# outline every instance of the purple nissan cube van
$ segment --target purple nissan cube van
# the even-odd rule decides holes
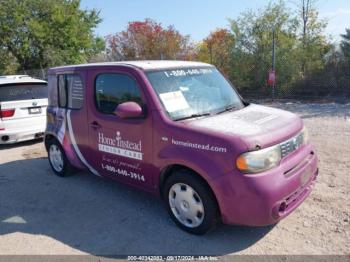
[[[313,146],[308,142],[308,135],[301,119],[293,113],[245,102],[233,87],[214,66],[205,63],[176,61],[130,61],[122,62],[87,64],[58,67],[50,69],[48,78],[49,94],[45,140],[49,162],[55,174],[65,176],[77,169],[85,169],[98,176],[113,179],[162,197],[172,219],[181,229],[194,234],[204,234],[218,223],[262,226],[276,223],[294,210],[309,196],[318,174],[317,159]]]

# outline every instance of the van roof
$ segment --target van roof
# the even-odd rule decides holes
[[[142,61],[127,61],[113,62],[91,63],[76,65],[71,65],[52,68],[53,70],[60,69],[71,69],[85,67],[111,66],[115,66],[119,65],[126,66],[136,67],[143,70],[152,70],[169,69],[187,67],[203,67],[213,66],[207,63],[187,61],[165,60],[144,60]]]
[[[0,85],[8,84],[25,83],[47,83],[46,81],[30,77],[31,76],[25,75],[7,75],[3,76],[0,76]]]

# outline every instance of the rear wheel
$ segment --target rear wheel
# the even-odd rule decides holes
[[[179,227],[187,232],[194,234],[204,234],[215,227],[219,219],[219,213],[216,201],[211,191],[206,184],[192,173],[186,170],[180,170],[170,176],[165,182],[163,193],[163,198],[169,213],[172,219]]]
[[[48,153],[48,157],[50,165],[55,174],[62,177],[67,176],[72,169],[72,167],[69,162],[60,143],[55,139],[50,139],[47,144]]]

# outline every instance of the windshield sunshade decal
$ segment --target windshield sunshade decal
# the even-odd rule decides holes
[[[165,106],[167,111],[171,113],[176,111],[188,109],[189,107],[189,105],[182,92],[180,91],[174,91],[176,92],[171,92],[163,93],[159,95],[162,101]]]

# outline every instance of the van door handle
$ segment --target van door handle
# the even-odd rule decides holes
[[[101,128],[101,126],[97,121],[93,121],[91,124],[91,127],[95,129],[100,128]]]

